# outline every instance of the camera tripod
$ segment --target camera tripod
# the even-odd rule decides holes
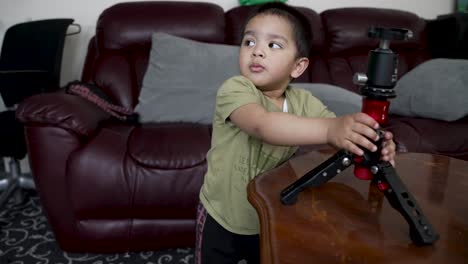
[[[424,245],[431,244],[437,240],[439,236],[424,215],[417,202],[401,180],[393,167],[389,162],[380,160],[384,131],[376,129],[379,139],[375,143],[378,148],[374,153],[366,149],[361,157],[344,150],[340,150],[331,157],[287,187],[281,191],[280,197],[282,204],[289,205],[294,204],[300,192],[308,187],[317,187],[327,182],[344,170],[354,164],[354,175],[358,178],[364,180],[371,180],[376,183],[379,190],[384,193],[391,206],[401,214],[410,226],[410,237],[416,245]],[[368,37],[380,39],[379,48],[369,51],[367,74],[356,73],[353,78],[353,82],[361,86],[360,92],[363,96],[362,111],[372,117],[381,125],[385,125],[388,119],[389,99],[397,97],[393,89],[397,80],[398,55],[389,49],[390,40],[405,40],[412,37],[412,32],[405,29],[371,27],[368,32]]]

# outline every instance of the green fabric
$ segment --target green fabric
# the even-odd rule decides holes
[[[271,2],[282,2],[284,3],[288,1],[286,0],[239,0],[240,5],[254,5],[266,3]]]
[[[276,167],[291,157],[298,147],[274,146],[263,142],[256,138],[250,136],[231,123],[228,118],[233,111],[239,107],[251,103],[261,104],[268,112],[282,112],[279,108],[271,102],[247,79],[238,75],[226,81],[218,91],[217,95],[215,115],[213,121],[213,131],[211,148],[207,155],[208,167],[200,195],[200,200],[210,215],[227,230],[234,233],[247,235],[259,233],[259,226],[257,213],[247,199],[247,184],[258,174]],[[303,89],[289,87],[285,92],[289,113],[300,116],[317,117],[334,117],[333,113],[328,110],[324,105],[309,92]]]

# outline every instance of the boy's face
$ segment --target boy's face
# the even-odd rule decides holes
[[[308,60],[305,58],[297,58],[297,49],[291,24],[285,19],[276,15],[266,14],[262,14],[251,19],[246,26],[240,50],[239,61],[241,74],[253,82],[257,88],[263,91],[268,91],[280,89],[284,89],[289,83],[291,79],[299,77],[308,65]],[[306,62],[304,66],[304,59]]]

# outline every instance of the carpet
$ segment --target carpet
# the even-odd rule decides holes
[[[155,252],[140,252],[124,254],[87,254],[67,253],[62,251],[58,246],[46,218],[43,213],[39,198],[34,190],[25,192],[25,200],[21,203],[15,203],[13,199],[9,200],[4,208],[0,209],[0,264],[100,264],[189,264],[194,263],[192,248],[181,248]]]

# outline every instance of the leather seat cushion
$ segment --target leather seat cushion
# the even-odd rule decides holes
[[[205,162],[205,158],[211,143],[211,126],[207,125],[184,123],[166,123],[162,124],[148,123],[134,129],[128,143],[129,154],[135,162],[143,166],[159,169],[185,169],[197,166]]]

